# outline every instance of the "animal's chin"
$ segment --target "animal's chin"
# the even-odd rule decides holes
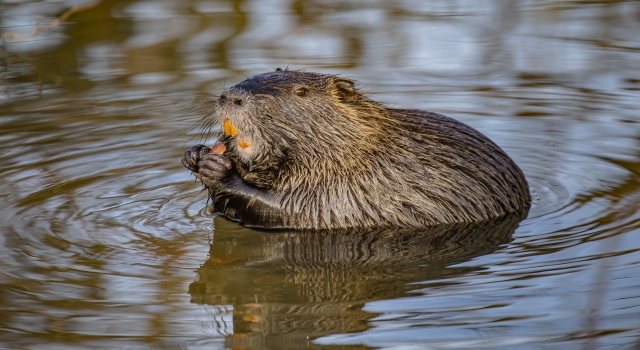
[[[240,134],[235,138],[234,142],[236,142],[236,149],[239,155],[240,155],[244,158],[250,159],[256,157],[257,147],[254,143],[248,136]]]

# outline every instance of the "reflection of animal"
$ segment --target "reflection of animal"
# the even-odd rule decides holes
[[[215,122],[223,126],[225,133],[220,140],[228,148],[224,154],[210,154],[206,146],[196,145],[187,151],[182,161],[211,191],[215,209],[228,217],[252,226],[300,228],[332,228],[386,226],[420,226],[445,223],[478,221],[506,214],[529,205],[530,199],[527,183],[521,171],[505,152],[481,133],[456,120],[426,111],[389,108],[364,96],[354,85],[353,81],[338,76],[278,69],[274,72],[254,76],[222,92],[212,115]]]
[[[521,219],[527,214],[524,209],[510,215],[478,223],[452,224],[421,228],[398,228],[347,230],[282,230],[276,234],[255,230],[232,228],[233,224],[217,218],[215,235],[210,247],[209,257],[197,271],[197,280],[188,285],[192,303],[214,305],[210,310],[233,309],[233,322],[221,322],[222,317],[212,319],[208,325],[223,334],[235,333],[226,339],[229,349],[234,346],[261,349],[298,349],[309,337],[314,338],[329,334],[364,331],[368,326],[366,320],[378,316],[361,307],[371,302],[399,298],[415,294],[410,292],[431,286],[437,289],[449,283],[457,284],[461,281],[455,277],[466,276],[483,269],[482,264],[459,264],[494,251],[511,240],[511,236]]]

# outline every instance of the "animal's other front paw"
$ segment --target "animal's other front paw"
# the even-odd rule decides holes
[[[198,175],[205,185],[209,186],[213,183],[224,179],[231,173],[232,163],[225,155],[209,153],[209,154],[204,155],[198,164],[199,168]]]
[[[218,182],[225,178],[230,174],[232,167],[232,162],[228,158],[221,154],[217,153],[208,153],[212,150],[203,145],[196,145],[187,151],[186,151],[182,160],[182,164],[207,186],[211,186],[216,182]]]

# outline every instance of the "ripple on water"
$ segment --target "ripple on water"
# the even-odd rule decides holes
[[[206,257],[207,234],[197,227],[211,227],[211,218],[199,214],[204,202],[190,182],[187,171],[177,171],[180,155],[175,152],[175,142],[184,135],[176,135],[171,121],[166,121],[168,128],[159,130],[149,126],[171,116],[167,111],[159,116],[134,115],[106,118],[100,113],[84,113],[85,109],[62,108],[45,115],[32,113],[33,123],[24,123],[25,117],[1,119],[3,126],[1,151],[8,156],[2,159],[0,191],[4,204],[3,215],[11,220],[2,221],[2,271],[0,275],[0,298],[9,302],[0,302],[0,328],[15,335],[2,340],[26,344],[88,344],[92,342],[116,344],[112,337],[130,338],[124,344],[131,344],[150,335],[150,325],[163,314],[176,315],[186,312],[183,321],[203,310],[190,310],[184,286],[193,280],[193,271]],[[194,325],[187,321],[175,326],[175,331],[193,335]],[[18,334],[30,334],[28,343]],[[178,310],[176,304],[188,306]]]

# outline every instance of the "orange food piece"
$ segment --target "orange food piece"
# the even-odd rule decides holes
[[[225,134],[232,136],[237,136],[238,132],[238,130],[236,126],[228,119],[225,119],[223,125]]]
[[[253,144],[249,142],[239,142],[239,146],[242,148],[250,147]]]
[[[226,151],[226,147],[224,144],[220,143],[213,145],[209,153],[222,154]]]

